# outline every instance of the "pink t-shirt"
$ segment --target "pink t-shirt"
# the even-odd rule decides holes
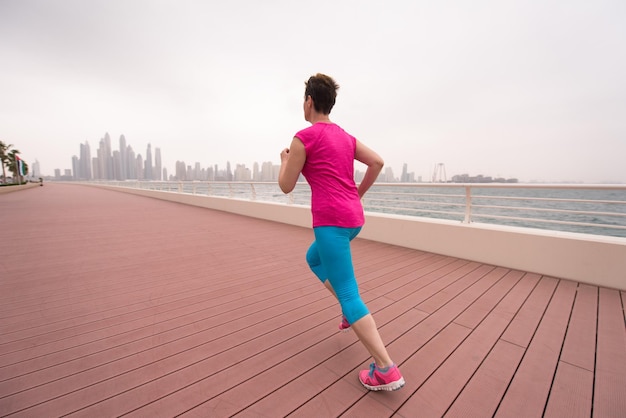
[[[302,172],[312,190],[311,206],[313,221],[313,227],[324,226],[334,226],[350,228],[361,227],[364,223],[364,217],[363,210],[354,179],[354,161],[356,145],[356,139],[336,124],[328,123],[318,123],[300,131],[294,135],[304,143],[306,154],[306,159]]]

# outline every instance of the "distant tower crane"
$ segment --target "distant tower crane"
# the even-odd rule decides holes
[[[435,167],[432,178],[432,182],[434,183],[439,182],[447,182],[447,178],[446,174],[445,165],[444,163],[439,163],[435,165]]]

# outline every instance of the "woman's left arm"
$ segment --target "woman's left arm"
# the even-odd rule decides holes
[[[278,182],[281,189],[285,194],[289,193],[294,189],[305,162],[306,160],[306,153],[304,145],[301,140],[296,137],[294,137],[289,149],[285,148],[281,153],[281,164]]]

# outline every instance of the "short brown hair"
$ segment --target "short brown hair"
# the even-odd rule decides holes
[[[313,100],[315,110],[326,115],[330,114],[336,100],[337,91],[339,86],[331,77],[321,73],[317,73],[315,76],[311,76],[305,84],[305,98],[310,95]]]

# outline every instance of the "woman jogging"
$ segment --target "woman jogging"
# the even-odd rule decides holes
[[[364,223],[364,214],[360,200],[374,182],[382,169],[384,162],[378,154],[361,143],[328,119],[335,102],[338,86],[331,77],[318,73],[306,82],[303,107],[304,117],[312,126],[297,132],[289,148],[282,151],[279,178],[279,186],[284,193],[290,193],[294,188],[301,172],[311,187],[311,206],[315,239],[306,255],[306,260],[313,272],[339,301],[343,314],[340,330],[346,331],[352,328],[374,360],[369,369],[359,372],[360,382],[369,390],[396,390],[404,386],[405,382],[398,368],[390,358],[380,336],[373,318],[360,296],[354,272],[350,247],[350,241],[358,235]],[[357,186],[354,181],[354,159],[364,163],[367,168],[363,181]]]

